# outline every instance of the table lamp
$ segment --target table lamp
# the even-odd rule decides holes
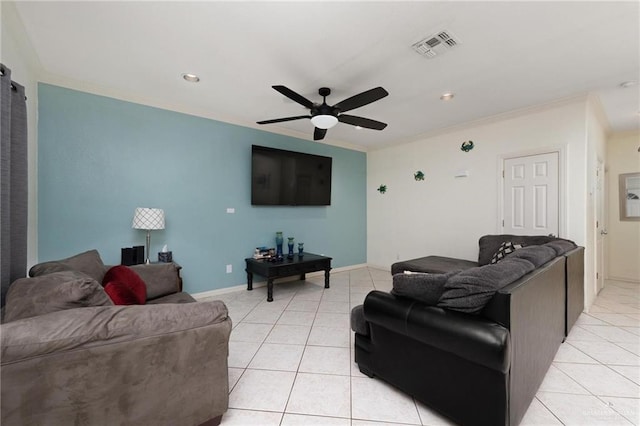
[[[147,231],[146,240],[146,264],[150,263],[149,255],[150,251],[150,230],[156,230],[165,229],[165,218],[163,209],[153,208],[136,208],[134,214],[132,228],[145,230]]]

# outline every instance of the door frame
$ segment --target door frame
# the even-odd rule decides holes
[[[606,255],[607,251],[606,247],[607,241],[606,234],[608,226],[608,205],[607,201],[608,197],[607,176],[606,166],[604,161],[599,155],[596,159],[596,187],[594,190],[594,217],[595,221],[594,240],[594,257],[596,277],[595,278],[596,295],[605,288],[607,275],[607,260]],[[603,230],[605,234],[600,234]],[[598,182],[601,187],[598,188]]]
[[[497,189],[498,195],[497,199],[496,232],[500,234],[504,233],[504,228],[503,224],[504,216],[504,178],[503,174],[505,160],[522,157],[553,153],[558,153],[558,210],[558,237],[566,238],[567,227],[566,214],[566,201],[567,165],[566,146],[562,145],[553,146],[513,152],[498,155],[497,160]]]

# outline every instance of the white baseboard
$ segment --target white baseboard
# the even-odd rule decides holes
[[[191,294],[191,296],[198,300],[208,298],[239,291],[246,290],[248,284],[244,283],[239,285],[228,287],[207,291]],[[363,268],[368,266],[366,263],[337,268],[333,268],[330,273],[337,273]],[[274,283],[293,281],[299,280],[298,276],[290,276],[292,277],[287,277],[276,279]],[[253,281],[253,288],[265,287],[267,285],[267,281]],[[324,276],[324,271],[319,271],[306,274],[307,277]]]
[[[629,283],[636,284],[640,285],[640,281],[634,280],[634,279],[611,276],[609,276],[604,279],[606,280],[615,281],[619,281]]]

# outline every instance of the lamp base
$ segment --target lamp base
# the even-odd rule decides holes
[[[149,257],[150,249],[150,230],[147,230],[146,241],[146,257],[145,264],[150,264],[151,262]]]

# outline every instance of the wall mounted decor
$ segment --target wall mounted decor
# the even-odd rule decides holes
[[[382,194],[385,194],[387,190],[387,186],[385,185],[380,185],[378,189],[376,190],[378,191]]]
[[[424,173],[422,171],[418,170],[418,171],[414,173],[414,179],[417,181],[424,181],[425,177]]]
[[[640,173],[627,173],[619,175],[619,199],[620,221],[640,221]]]
[[[462,143],[461,148],[462,151],[467,152],[468,152],[474,148],[474,142],[469,140]]]

